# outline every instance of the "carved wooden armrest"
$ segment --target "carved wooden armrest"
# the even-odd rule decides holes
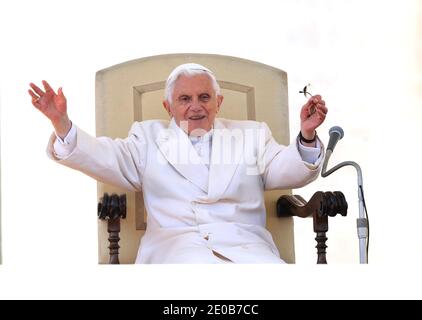
[[[126,195],[124,194],[119,196],[116,194],[112,194],[110,197],[106,192],[98,204],[98,216],[100,220],[107,220],[108,224],[109,242],[110,257],[109,264],[119,264],[119,250],[120,248],[119,243],[120,239],[119,235],[120,231],[120,220],[126,218],[127,211],[126,208]]]
[[[335,192],[316,192],[307,203],[301,196],[296,195],[290,196],[285,195],[279,198],[277,202],[277,217],[290,217],[295,216],[303,218],[313,217],[314,227],[314,232],[318,235],[316,236],[318,255],[317,264],[327,264],[326,255],[326,241],[329,239],[325,236],[328,231],[328,217],[334,217],[339,214],[343,216],[347,216],[348,204],[342,192],[337,191]]]

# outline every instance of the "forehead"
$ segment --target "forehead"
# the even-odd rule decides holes
[[[192,94],[201,93],[205,92],[210,93],[214,91],[211,78],[205,74],[198,75],[190,76],[183,75],[179,76],[175,83],[174,90],[174,94],[178,95],[183,94]]]

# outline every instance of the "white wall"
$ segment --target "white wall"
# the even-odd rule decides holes
[[[422,136],[420,107],[422,84],[421,46],[422,6],[417,0],[397,1],[298,0],[282,1],[149,1],[17,1],[0,4],[0,88],[1,104],[3,265],[0,269],[0,297],[110,297],[106,279],[112,274],[122,274],[126,297],[197,298],[278,298],[313,297],[317,278],[327,278],[327,289],[321,297],[414,297],[419,295],[407,283],[419,281],[417,267],[422,262],[421,213],[416,209],[419,197],[419,147]],[[97,70],[128,60],[151,55],[180,52],[212,53],[236,56],[272,65],[288,72],[292,136],[299,131],[298,113],[305,99],[297,92],[309,81],[326,99],[329,110],[327,120],[317,132],[327,143],[329,127],[340,124],[347,135],[338,145],[331,164],[346,160],[357,161],[363,168],[365,193],[371,221],[371,267],[358,267],[358,246],[355,223],[358,212],[355,172],[346,168],[326,179],[322,179],[297,192],[308,198],[317,190],[343,190],[349,202],[349,218],[333,218],[330,223],[328,258],[333,265],[323,269],[314,267],[315,253],[311,220],[296,222],[297,266],[288,266],[280,270],[270,266],[261,267],[262,276],[250,278],[252,290],[242,291],[243,276],[257,273],[254,266],[237,266],[220,270],[206,266],[121,267],[125,270],[97,266],[96,183],[90,179],[47,160],[44,149],[52,127],[31,105],[26,91],[29,83],[47,79],[55,87],[62,86],[67,97],[72,120],[90,133],[94,133],[94,77]],[[183,281],[193,273],[201,278],[206,269],[207,290],[199,293]],[[79,286],[89,280],[90,288],[80,293]],[[221,282],[231,284],[221,296]],[[388,275],[390,279],[387,289],[383,284]]]

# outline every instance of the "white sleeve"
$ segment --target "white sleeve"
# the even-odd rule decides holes
[[[53,145],[54,147],[54,156],[58,158],[59,159],[63,159],[67,157],[72,153],[76,146],[77,142],[77,132],[76,128],[72,123],[72,126],[70,130],[64,139],[61,139],[55,132],[56,138]]]
[[[300,143],[300,140],[297,144],[299,153],[303,161],[308,163],[311,164],[316,164],[316,163],[319,159],[322,153],[321,152],[321,144],[319,140],[317,138],[316,143],[316,147],[311,147],[305,146]]]
[[[265,190],[285,189],[300,188],[315,180],[320,172],[322,159],[324,158],[324,148],[322,142],[318,141],[319,148],[311,148],[303,146],[299,146],[299,142],[297,138],[290,145],[286,146],[277,143],[273,137],[267,125],[263,122],[263,127],[265,130],[265,142],[264,151],[260,156],[260,162],[264,164],[264,171],[262,175]],[[299,151],[302,150],[303,154]]]
[[[134,123],[128,137],[124,139],[117,138],[113,139],[106,137],[94,137],[86,133],[73,124],[76,132],[75,136],[71,131],[61,142],[53,133],[47,145],[47,154],[49,158],[61,164],[82,172],[101,182],[127,190],[134,191],[140,191],[142,188],[143,175],[146,167],[147,151],[147,145],[144,131],[141,123]],[[59,159],[55,153],[59,153],[63,158]],[[63,155],[70,152],[68,156]],[[55,149],[56,145],[59,150]]]

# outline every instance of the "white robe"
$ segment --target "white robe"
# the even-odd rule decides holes
[[[322,163],[323,151],[315,165],[303,161],[298,150],[297,142],[287,146],[279,145],[273,138],[269,129],[265,123],[215,119],[212,143],[211,162],[208,168],[199,157],[187,135],[173,121],[154,120],[134,123],[127,139],[94,138],[77,127],[76,147],[65,159],[57,159],[54,154],[55,134],[51,137],[47,151],[50,157],[62,164],[85,173],[99,181],[131,191],[142,191],[148,216],[146,232],[142,239],[136,263],[216,263],[225,261],[216,257],[215,252],[236,263],[282,263],[278,251],[269,232],[265,229],[266,215],[263,190],[300,188],[317,178]]]

